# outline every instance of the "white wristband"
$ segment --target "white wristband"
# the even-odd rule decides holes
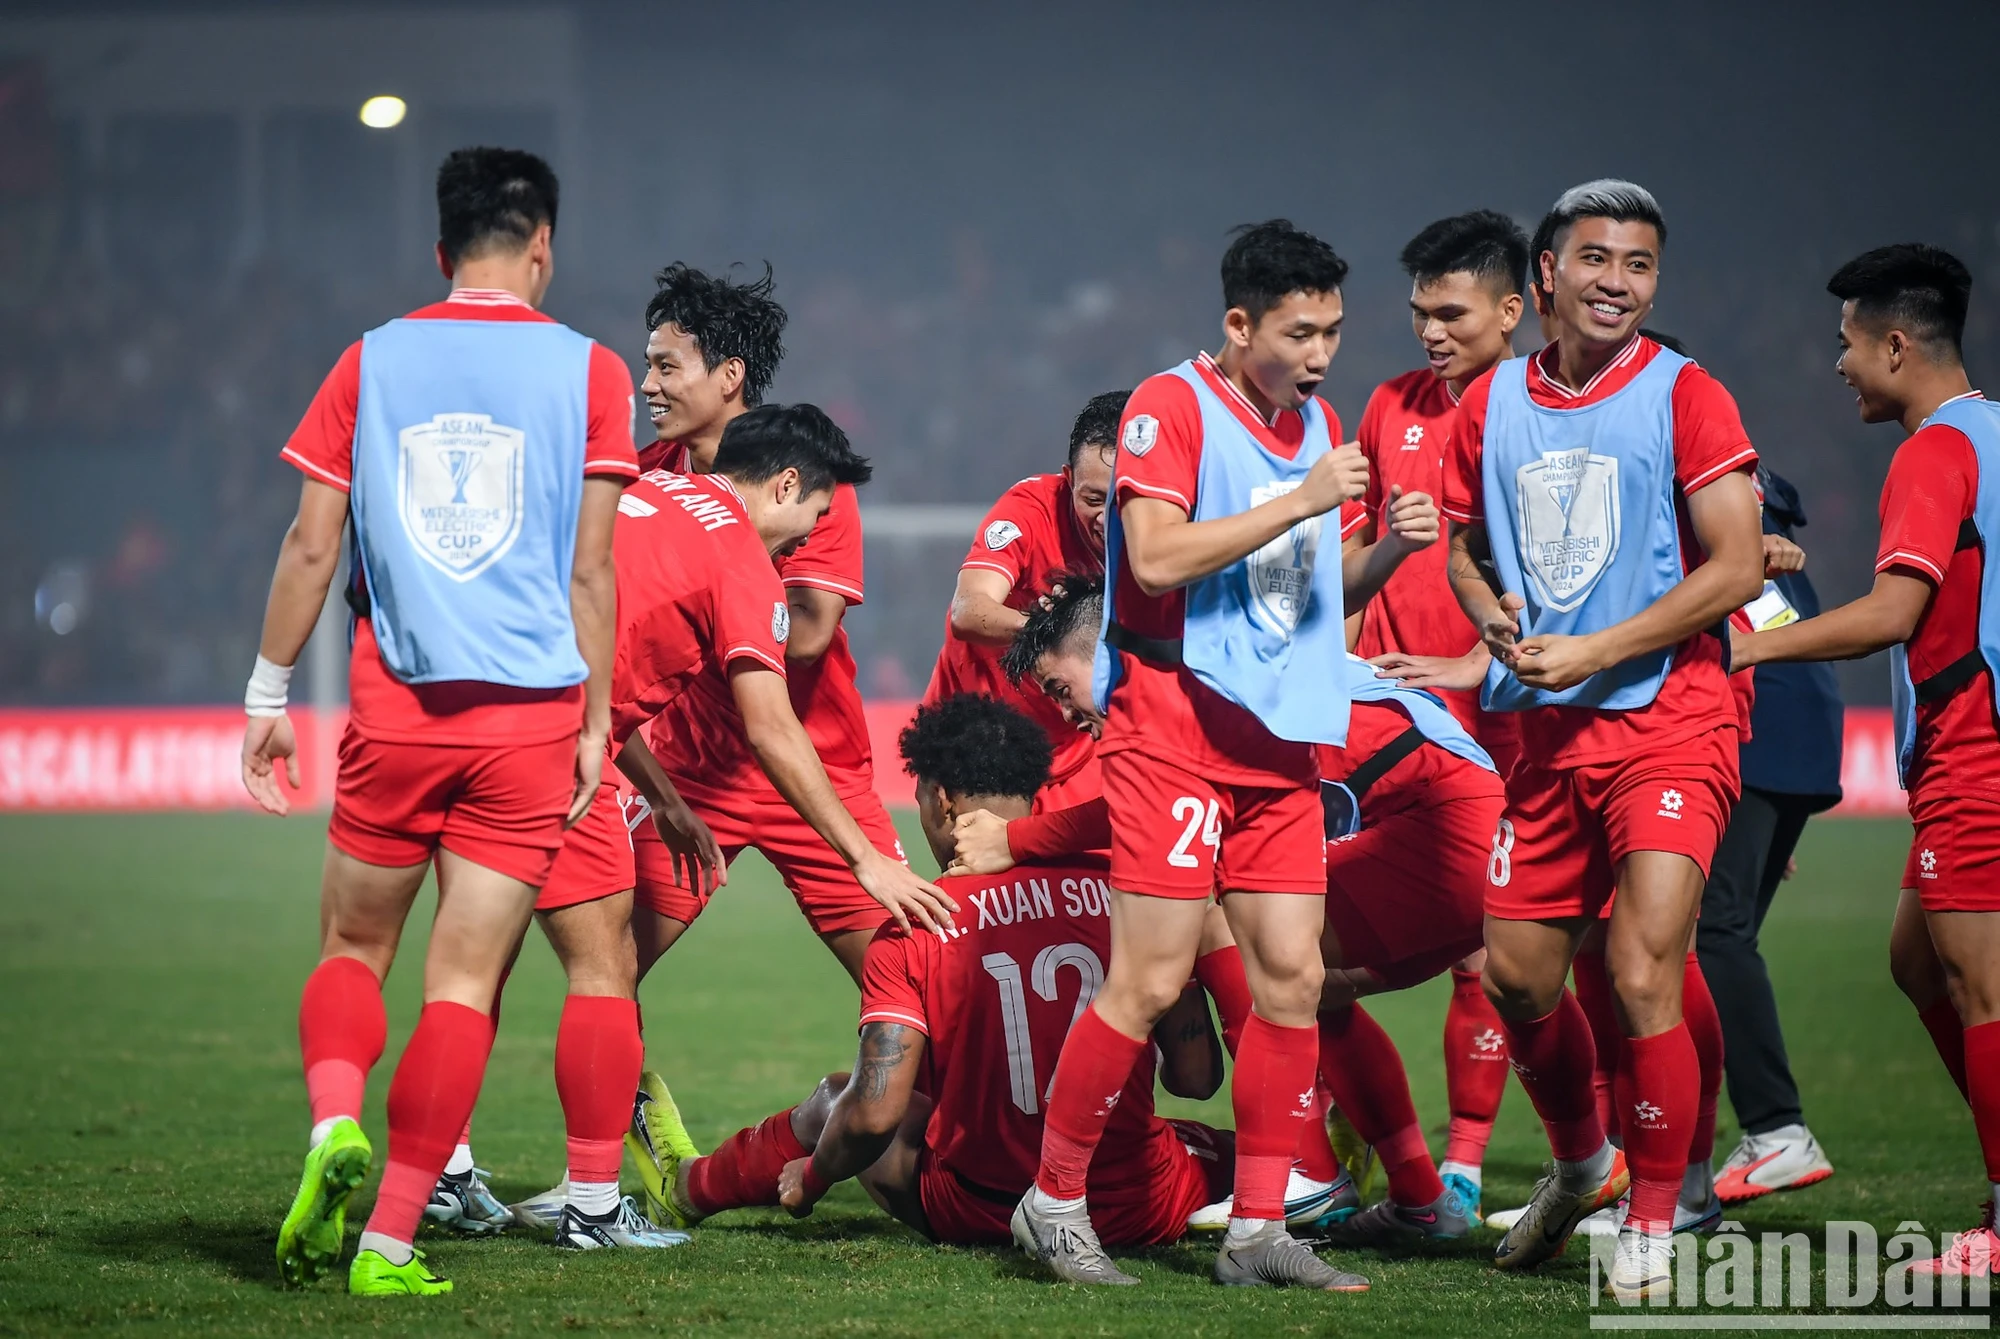
[[[252,717],[272,717],[285,715],[289,684],[294,667],[277,665],[259,654],[246,688],[244,702],[246,714]]]

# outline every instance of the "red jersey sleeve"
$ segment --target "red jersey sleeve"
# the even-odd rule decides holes
[[[1440,510],[1448,519],[1464,524],[1476,524],[1482,521],[1483,477],[1483,429],[1490,392],[1492,374],[1491,369],[1471,383],[1461,398],[1452,422],[1450,446],[1444,461],[1443,497],[1439,499]]]
[[[745,524],[726,528],[717,534],[735,537],[723,547],[716,585],[712,590],[715,647],[718,660],[725,667],[738,658],[747,658],[782,675],[786,673],[785,644],[789,631],[789,610],[779,576],[754,531]]]
[[[1899,448],[1892,460],[1880,501],[1881,538],[1874,569],[1907,568],[1940,586],[1952,561],[1963,522],[1972,515],[1977,485],[1977,460],[1971,442],[1961,431],[1939,423],[1921,429]]]
[[[911,1026],[932,1035],[922,987],[929,965],[935,960],[936,942],[927,932],[905,932],[890,924],[880,928],[866,950],[860,990],[860,1025],[881,1022]]]
[[[1757,454],[1742,424],[1738,408],[1731,394],[1699,365],[1691,363],[1680,369],[1672,397],[1676,478],[1685,494],[1693,493],[1729,473],[1756,468]]]
[[[1006,835],[1010,853],[1017,863],[1033,860],[1053,860],[1111,847],[1111,828],[1107,800],[1099,796],[1080,804],[1016,819],[1007,824]]]
[[[353,442],[358,402],[361,343],[357,341],[345,350],[323,382],[297,428],[281,451],[280,456],[311,478],[347,493],[351,488]]]
[[[1019,585],[1024,574],[1021,566],[1034,548],[1033,537],[1042,533],[1051,519],[1037,492],[1018,484],[1005,492],[984,517],[960,568],[997,572],[1007,577],[1011,585]]]
[[[630,373],[623,361],[606,347],[593,343],[590,352],[587,399],[587,432],[584,468],[586,476],[612,477],[629,481],[638,477],[637,455],[632,433],[636,401]]]
[[[852,485],[843,484],[836,488],[830,510],[815,527],[806,543],[778,563],[778,572],[785,587],[807,587],[826,590],[839,595],[851,606],[863,604],[865,595],[863,533],[856,491]]]
[[[1132,496],[1144,496],[1170,502],[1192,515],[1197,493],[1202,435],[1201,413],[1193,388],[1178,376],[1167,372],[1147,379],[1132,393],[1122,420],[1116,463],[1116,499],[1120,504]]]

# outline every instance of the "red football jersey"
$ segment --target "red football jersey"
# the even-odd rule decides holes
[[[1398,813],[1470,797],[1489,797],[1502,793],[1500,777],[1443,748],[1426,743],[1388,769],[1362,796],[1361,807],[1362,822],[1370,824]],[[1323,778],[1344,781],[1358,768],[1414,726],[1411,716],[1391,702],[1355,702],[1352,707],[1348,743],[1343,747],[1315,745]]]
[[[1881,538],[1875,571],[1898,569],[1929,581],[1936,588],[1906,647],[1912,677],[1919,682],[1938,673],[1976,648],[1983,555],[1978,545],[1957,546],[1962,525],[1974,515],[1978,484],[1978,460],[1970,440],[1956,428],[1938,424],[1921,429],[1899,447],[1892,461],[1880,500]],[[2000,797],[2000,732],[1996,731],[1993,684],[1989,670],[1985,670],[1944,700],[1918,704],[1916,740],[1908,784],[1914,800],[1918,793]]]
[[[794,707],[839,797],[846,799],[873,791],[872,753],[858,681],[858,673],[843,622],[825,652],[814,662],[790,665],[788,686]],[[865,602],[863,533],[856,491],[850,484],[837,486],[831,508],[804,544],[775,563],[784,586],[811,586],[841,595],[850,607]],[[689,779],[700,789],[750,788],[761,802],[779,798],[759,767],[742,768],[740,756],[730,758],[731,774],[711,779],[706,770]],[[642,466],[687,473],[691,464],[687,447],[680,442],[650,443],[640,455]]]
[[[1079,525],[1069,498],[1069,474],[1065,472],[1032,476],[1010,487],[987,513],[961,568],[997,572],[1012,583],[1004,604],[1024,612],[1050,588],[1052,578],[1066,572],[1102,572],[1102,554]],[[929,706],[957,693],[987,694],[1007,703],[1044,726],[1054,749],[1050,782],[1060,784],[1088,765],[1096,752],[1093,739],[1064,721],[1059,707],[1033,683],[1012,684],[998,665],[1003,648],[962,641],[952,633],[948,616],[944,641],[923,700]]]
[[[1190,671],[1157,666],[1124,653],[1122,678],[1114,690],[1098,749],[1102,757],[1133,748],[1220,783],[1288,788],[1317,781],[1312,747],[1275,738],[1254,715],[1200,683]],[[1163,373],[1144,380],[1130,398],[1121,424],[1113,506],[1138,496],[1166,501],[1193,515],[1197,495],[1202,437],[1201,412],[1193,388],[1175,374]],[[1197,371],[1268,451],[1286,458],[1295,457],[1305,438],[1303,416],[1283,410],[1267,423],[1205,353],[1196,360]],[[1120,623],[1141,636],[1172,640],[1182,636],[1186,592],[1177,589],[1156,597],[1146,596],[1122,564],[1114,597]],[[1319,562],[1338,561],[1338,545],[1330,532],[1322,539]],[[1331,439],[1338,445],[1342,431],[1336,414],[1323,404]]]
[[[1676,647],[1672,665],[1654,701],[1638,711],[1609,711],[1545,706],[1519,712],[1523,749],[1543,765],[1572,766],[1630,758],[1737,722],[1737,706],[1723,670],[1720,641],[1703,631]],[[1682,499],[1731,472],[1754,470],[1757,459],[1733,399],[1719,382],[1691,362],[1680,371],[1672,393],[1673,441],[1676,480]],[[1481,522],[1484,496],[1481,465],[1486,409],[1493,375],[1490,370],[1466,388],[1452,430],[1441,509],[1451,520],[1468,524]],[[1552,408],[1579,407],[1605,399],[1628,386],[1659,352],[1661,345],[1637,336],[1581,389],[1568,388],[1553,377],[1557,348],[1553,344],[1529,359],[1526,390],[1536,403]],[[1681,546],[1687,568],[1698,566],[1703,556],[1681,505]]]
[[[647,721],[660,717],[648,736],[652,750],[671,774],[705,748],[727,747],[748,752],[728,684],[728,664],[741,657],[784,675],[784,643],[788,617],[783,588],[733,486],[719,476],[684,476],[657,469],[649,472],[623,494],[614,538],[620,627],[612,693],[614,745]],[[701,722],[703,730],[662,728],[662,723]],[[716,702],[726,704],[727,718],[719,718]]]
[[[357,620],[350,660],[350,723],[359,735],[383,741],[456,745],[545,742],[578,732],[584,689],[532,690],[469,682],[408,685],[395,678],[382,662],[369,620]],[[342,353],[280,455],[310,478],[345,492],[350,491],[362,345],[358,340]],[[626,364],[609,350],[593,343],[587,373],[585,475],[629,480],[639,473],[631,430],[635,396]],[[552,321],[510,291],[460,288],[443,301],[412,311],[404,320]]]
[[[1077,859],[1060,863],[1018,866],[1002,876],[941,879],[938,884],[960,904],[957,933],[947,939],[922,930],[906,934],[886,924],[869,945],[862,978],[860,1023],[893,1022],[920,1029],[928,1039],[923,1087],[934,1102],[925,1140],[935,1156],[978,1186],[1012,1195],[1025,1194],[1039,1167],[1046,1096],[1067,1031],[1101,986],[1110,952],[1108,867],[1101,861]],[[1153,1059],[1148,1047],[1114,1109],[1090,1174],[1091,1184],[1128,1184],[1136,1177],[1129,1165],[1146,1163],[1149,1140],[1173,1137],[1171,1128],[1153,1114]]]

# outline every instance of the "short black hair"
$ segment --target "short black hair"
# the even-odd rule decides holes
[[[1642,327],[1638,332],[1641,337],[1646,338],[1683,357],[1691,358],[1692,356],[1684,342],[1670,334]]]
[[[1089,400],[1075,420],[1070,434],[1067,459],[1071,467],[1075,465],[1086,447],[1116,450],[1121,419],[1132,392],[1128,390],[1100,393]]]
[[[1032,678],[1036,665],[1046,655],[1063,647],[1074,637],[1086,629],[1094,639],[1102,622],[1104,582],[1100,575],[1070,572],[1053,578],[1050,592],[1028,608],[1026,620],[1002,655],[1000,668],[1017,686],[1023,679]]]
[[[664,324],[674,324],[694,341],[709,372],[732,357],[744,363],[743,402],[748,409],[760,406],[785,352],[782,339],[789,315],[773,297],[774,277],[768,261],[760,278],[738,284],[726,275],[711,275],[676,261],[656,274],[656,293],[646,306],[645,321],[649,333]]]
[[[1957,257],[1941,249],[1915,242],[1878,247],[1843,265],[1828,283],[1828,292],[1845,302],[1854,301],[1856,319],[1873,327],[1891,326],[1903,329],[1910,337],[1935,349],[1948,349],[1951,361],[1959,360],[1972,284],[1971,273]]]
[[[1226,252],[1220,268],[1226,309],[1242,308],[1254,323],[1293,292],[1330,293],[1340,290],[1350,267],[1326,242],[1281,218],[1240,226],[1232,231],[1235,239]]]
[[[1541,254],[1555,250],[1555,235],[1560,221],[1555,213],[1551,212],[1544,215],[1538,224],[1529,245],[1530,286],[1545,295],[1549,292],[1544,286],[1540,260]]]
[[[1434,221],[1418,233],[1402,250],[1399,263],[1418,285],[1429,285],[1451,273],[1466,272],[1489,284],[1501,295],[1523,293],[1529,256],[1527,237],[1511,217],[1493,210],[1477,210]]]
[[[900,733],[899,746],[907,772],[919,780],[936,784],[954,796],[1000,796],[1031,799],[1048,778],[1054,749],[1044,728],[1017,710],[989,696],[961,692],[933,704],[919,706],[910,724]]]
[[[798,469],[804,493],[815,493],[843,484],[864,485],[872,476],[871,462],[853,452],[847,435],[816,405],[802,404],[757,407],[733,418],[724,429],[711,470],[738,482],[763,483],[788,468]]]
[[[439,168],[436,181],[440,247],[453,265],[494,247],[517,251],[529,241],[537,228],[546,223],[553,232],[557,217],[560,187],[548,162],[526,151],[489,147],[472,147],[452,151]]]
[[[1662,210],[1650,192],[1633,182],[1611,178],[1600,178],[1569,188],[1555,201],[1545,222],[1551,225],[1549,243],[1544,249],[1556,250],[1569,227],[1584,219],[1603,218],[1618,222],[1639,222],[1653,225],[1662,253],[1667,242],[1667,229]]]

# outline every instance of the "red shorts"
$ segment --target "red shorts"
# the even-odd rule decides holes
[[[381,867],[406,867],[427,862],[440,846],[465,859],[538,888],[544,884],[564,842],[563,826],[574,790],[576,745],[574,738],[529,745],[449,746],[387,742],[361,737],[350,724],[340,743],[329,843],[356,860]]]
[[[1506,803],[1503,797],[1467,797],[1403,811],[1365,827],[1360,833],[1327,843],[1327,925],[1340,943],[1343,968],[1365,969],[1382,978],[1388,990],[1403,989],[1429,979],[1482,946],[1486,885],[1494,837]]]
[[[536,903],[536,910],[544,912],[596,900],[629,890],[635,885],[634,847],[621,804],[619,787],[612,782],[602,783],[585,817],[566,834],[564,845]]]
[[[2000,801],[1980,797],[1944,795],[1912,795],[1913,839],[1901,886],[1916,890],[1926,912],[2000,912]]]
[[[1537,920],[1597,915],[1613,894],[1616,865],[1631,852],[1660,851],[1688,856],[1705,876],[1740,789],[1737,730],[1731,724],[1674,745],[1625,760],[1552,769],[1523,757],[1508,779],[1507,810],[1490,845],[1485,904],[1487,914],[1504,919]]]
[[[1100,758],[1113,836],[1110,885],[1119,891],[1184,900],[1200,899],[1222,891],[1324,895],[1326,861],[1323,813],[1316,786],[1270,787],[1216,783],[1133,749]]]
[[[878,929],[888,915],[880,903],[859,886],[848,866],[785,801],[712,804],[705,797],[687,796],[690,807],[710,827],[730,864],[745,849],[755,848],[773,864],[817,935]],[[634,842],[638,904],[688,925],[698,917],[708,901],[676,877],[671,854],[659,838],[643,797],[628,793],[626,813]],[[906,860],[898,834],[879,798],[871,791],[842,799],[871,844],[883,854]]]
[[[1135,1177],[1100,1178],[1101,1160],[1093,1166],[1087,1190],[1093,1226],[1106,1246],[1141,1246],[1173,1243],[1185,1235],[1188,1216],[1230,1194],[1234,1163],[1233,1135],[1194,1121],[1156,1121],[1156,1137],[1148,1143]],[[1021,1196],[985,1187],[955,1172],[925,1148],[918,1157],[919,1193],[932,1239],[950,1245],[1002,1244],[1011,1240],[1010,1217]]]

